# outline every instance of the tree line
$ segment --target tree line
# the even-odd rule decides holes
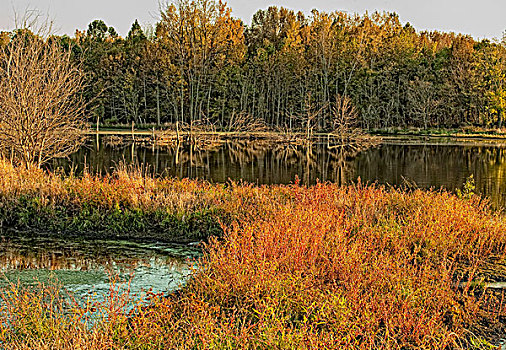
[[[357,125],[365,129],[396,127],[412,127],[431,128],[476,125],[488,127],[502,127],[506,110],[506,43],[487,40],[477,41],[467,35],[439,32],[418,32],[408,23],[403,25],[396,13],[377,13],[361,15],[313,10],[309,15],[273,6],[255,13],[249,26],[232,16],[230,7],[218,0],[181,0],[164,7],[159,23],[144,31],[136,20],[125,38],[120,37],[115,30],[99,19],[90,23],[86,31],[76,31],[75,37],[61,36],[52,37],[65,49],[71,50],[73,60],[81,67],[86,81],[81,93],[87,104],[87,114],[90,122],[100,121],[107,124],[173,124],[177,123],[214,125],[221,130],[227,130],[239,119],[260,122],[273,129],[292,130],[304,128],[310,117],[317,130],[332,130],[340,116],[347,114],[356,119]],[[0,46],[11,46],[13,33],[0,33]]]

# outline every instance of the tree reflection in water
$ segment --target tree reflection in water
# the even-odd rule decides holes
[[[356,180],[360,177],[363,182],[375,182],[394,185],[403,185],[407,181],[423,188],[443,188],[453,190],[461,186],[472,173],[476,182],[476,191],[490,198],[495,206],[503,206],[506,202],[506,161],[505,156],[506,144],[475,142],[471,143],[440,140],[386,140],[377,147],[352,147],[329,143],[325,138],[309,145],[303,142],[274,142],[267,140],[227,140],[202,144],[165,147],[147,147],[135,146],[132,159],[132,144],[104,145],[98,149],[95,145],[90,145],[71,156],[69,160],[57,160],[51,167],[75,168],[77,172],[82,171],[84,164],[92,171],[106,173],[122,162],[147,165],[152,173],[169,176],[199,178],[215,182],[226,182],[230,179],[236,181],[242,180],[259,184],[282,184],[293,183],[297,177],[305,184],[313,184],[319,181],[329,181],[345,184]]]
[[[19,235],[15,237],[3,237],[0,242],[0,287],[4,287],[11,283],[20,283],[24,285],[36,285],[40,282],[49,283],[58,282],[70,291],[83,295],[93,290],[102,296],[107,292],[110,280],[117,279],[128,282],[128,287],[134,294],[150,289],[157,293],[169,291],[179,287],[192,272],[192,259],[201,255],[199,247],[192,246],[158,243],[142,243],[108,240],[83,240],[53,237],[30,237]]]

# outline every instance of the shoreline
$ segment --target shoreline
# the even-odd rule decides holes
[[[358,139],[370,137],[379,142],[384,139],[396,139],[425,138],[482,141],[506,141],[506,132],[499,132],[492,130],[481,132],[464,132],[460,129],[438,129],[434,130],[363,130],[364,133],[357,136]],[[269,140],[283,142],[290,142],[296,140],[302,140],[306,136],[305,132],[289,132],[267,131],[255,132],[215,131],[197,131],[192,133],[193,137],[215,138],[227,140],[236,140],[255,139]],[[177,132],[174,130],[135,129],[134,131],[112,127],[110,128],[104,128],[98,131],[91,129],[85,133],[89,136],[117,136],[124,137],[141,136],[159,139],[166,138],[172,139],[177,137],[182,138],[188,136],[188,132]],[[336,137],[332,132],[314,132],[310,138],[326,140],[329,137]]]

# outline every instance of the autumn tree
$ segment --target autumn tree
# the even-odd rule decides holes
[[[167,54],[167,64],[171,66],[170,70],[174,74],[173,79],[179,91],[177,97],[179,120],[191,123],[195,120],[210,116],[211,112],[212,97],[216,97],[216,89],[215,80],[221,70],[240,63],[244,56],[245,50],[243,36],[243,27],[241,22],[231,17],[231,9],[220,1],[208,0],[181,0],[176,3],[170,4],[162,13],[162,19],[157,28],[156,33],[157,39]]]
[[[488,41],[483,41],[479,46],[479,50],[478,54],[480,57],[478,69],[481,75],[480,84],[484,89],[487,102],[487,109],[492,119],[491,121],[496,124],[497,128],[502,128],[506,113],[506,51],[504,45],[495,44]]]
[[[294,127],[300,119],[295,117],[307,116],[305,103],[308,92],[306,81],[307,65],[305,58],[305,47],[307,38],[306,19],[304,15],[287,9],[272,6],[265,10],[259,10],[254,14],[251,26],[246,30],[245,37],[249,55],[246,69],[248,73],[243,84],[242,104],[249,113],[275,127]]]
[[[9,33],[4,31],[2,32],[0,32],[0,47],[4,47],[7,46],[10,40]]]

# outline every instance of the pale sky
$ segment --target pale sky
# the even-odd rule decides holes
[[[240,18],[246,23],[250,23],[252,15],[259,9],[265,9],[271,5],[283,6],[295,10],[302,10],[307,14],[314,8],[326,11],[338,10],[362,14],[366,11],[384,10],[398,12],[402,23],[410,22],[417,30],[434,30],[451,31],[469,34],[478,39],[485,38],[501,38],[503,33],[506,29],[506,0],[344,0],[229,0],[228,4],[232,8],[234,16]],[[156,23],[158,18],[159,0],[0,0],[0,30],[9,30],[13,28],[14,22],[14,12],[23,13],[26,8],[37,9],[54,20],[57,33],[73,35],[76,29],[85,30],[90,22],[95,19],[101,19],[109,25],[114,27],[120,35],[125,36],[134,20],[138,19],[142,26]]]

